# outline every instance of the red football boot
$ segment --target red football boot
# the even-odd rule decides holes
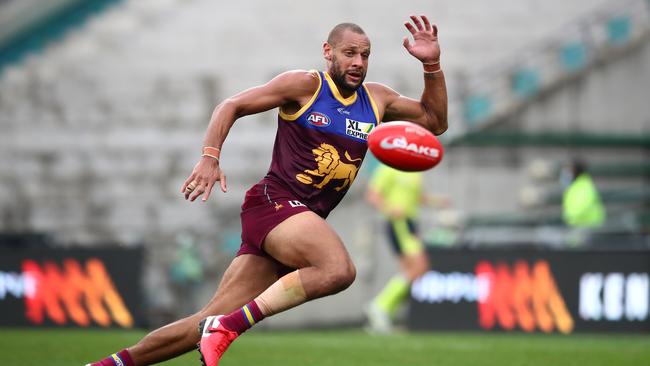
[[[199,353],[201,354],[201,361],[204,366],[217,366],[221,357],[233,341],[237,338],[239,334],[233,331],[227,329],[221,324],[219,320],[224,315],[220,315],[216,316],[210,316],[200,322],[199,327],[199,331],[201,335],[201,340],[197,345]]]

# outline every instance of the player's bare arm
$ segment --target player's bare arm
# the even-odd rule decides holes
[[[406,36],[403,45],[412,56],[422,62],[424,71],[424,90],[419,101],[403,96],[386,86],[378,83],[368,83],[368,87],[379,102],[384,121],[404,120],[413,122],[423,126],[437,135],[442,134],[447,128],[447,93],[444,75],[440,67],[440,48],[437,35],[437,27],[429,22],[426,16],[410,16],[412,22],[405,22],[406,27],[412,36],[414,41],[412,44]]]
[[[312,72],[301,70],[295,70],[280,74],[266,84],[248,89],[225,100],[214,109],[204,140],[203,146],[215,148],[208,150],[208,154],[204,154],[182,186],[181,191],[188,200],[193,201],[203,195],[203,202],[208,199],[215,183],[220,182],[221,191],[226,192],[227,187],[225,174],[219,165],[219,158],[220,150],[234,122],[241,117],[262,112],[279,107],[288,113],[299,110],[301,106],[307,103],[318,87],[318,76]]]

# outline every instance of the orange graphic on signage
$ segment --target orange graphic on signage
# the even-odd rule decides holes
[[[70,320],[80,326],[89,326],[92,321],[102,326],[109,326],[113,322],[123,327],[133,327],[133,318],[115,287],[102,261],[93,257],[87,261],[84,269],[76,259],[65,259],[62,268],[52,261],[47,261],[41,266],[33,260],[25,260],[22,264],[23,273],[33,281],[34,291],[26,295],[26,317],[35,324],[42,324],[45,320],[46,316],[57,324],[66,324]]]
[[[548,263],[543,260],[536,261],[531,269],[526,261],[519,260],[511,267],[504,263],[498,263],[495,267],[488,261],[480,261],[476,267],[476,274],[479,282],[480,292],[478,305],[480,326],[485,329],[493,329],[497,323],[504,329],[511,330],[517,326],[527,332],[532,332],[536,329],[549,333],[555,329],[565,334],[573,331],[574,322],[557,287]]]

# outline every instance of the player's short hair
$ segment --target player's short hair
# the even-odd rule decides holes
[[[364,31],[359,25],[352,23],[340,23],[333,28],[330,32],[328,36],[327,42],[330,46],[334,47],[341,41],[342,35],[347,29],[357,34],[366,35]]]

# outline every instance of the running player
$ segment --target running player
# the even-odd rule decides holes
[[[215,295],[203,309],[193,315],[151,332],[135,345],[116,353],[92,365],[147,365],[169,359],[189,351],[198,341],[203,363],[215,366],[232,341],[262,319],[317,298],[337,293],[348,287],[355,279],[355,267],[341,240],[325,220],[330,211],[340,202],[354,180],[367,149],[366,138],[373,127],[383,121],[404,120],[420,124],[436,134],[442,134],[447,128],[447,96],[444,76],[440,67],[440,52],[436,27],[424,16],[413,16],[405,25],[413,38],[413,43],[405,37],[404,48],[423,64],[424,90],[419,101],[405,97],[380,83],[364,83],[371,47],[369,39],[360,27],[349,22],[334,26],[322,48],[327,67],[326,72],[297,70],[283,73],[263,85],[252,88],[225,100],[215,108],[205,136],[201,158],[181,188],[186,199],[207,201],[217,181],[223,193],[227,190],[226,177],[219,164],[221,148],[232,125],[240,117],[279,108],[278,125],[271,166],[267,175],[247,192],[242,208],[242,244],[237,256],[226,271]]]

